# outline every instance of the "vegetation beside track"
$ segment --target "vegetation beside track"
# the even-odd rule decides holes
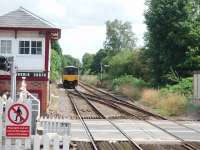
[[[189,111],[197,111],[200,109],[196,106],[195,106],[191,103],[192,95],[192,80],[191,78],[187,78],[182,80],[177,84],[173,85],[168,85],[159,89],[157,89],[153,88],[150,84],[140,79],[135,78],[132,76],[122,76],[122,77],[111,80],[103,80],[103,87],[111,89],[117,92],[119,92],[130,97],[131,97],[142,105],[147,106],[153,109],[157,112],[165,116],[177,116],[186,114]],[[85,75],[80,77],[81,79],[82,80],[88,83],[93,85],[97,85],[98,82],[100,82],[99,77],[93,75],[91,76],[87,76]]]

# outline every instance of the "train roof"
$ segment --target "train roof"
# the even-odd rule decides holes
[[[79,67],[73,66],[66,66],[63,68],[77,68]]]

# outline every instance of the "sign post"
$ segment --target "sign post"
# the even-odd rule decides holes
[[[8,103],[6,106],[6,137],[9,138],[16,138],[14,139],[23,138],[29,138],[31,134],[31,107],[30,102],[26,102],[22,103],[17,102],[15,103]]]
[[[193,100],[194,104],[196,104],[200,105],[200,71],[195,71],[193,77]]]

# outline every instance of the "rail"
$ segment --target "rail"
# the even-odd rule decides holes
[[[114,123],[109,119],[104,116],[93,104],[89,101],[87,97],[86,97],[76,89],[74,90],[90,105],[97,113],[98,114],[103,118],[101,119],[104,119],[114,126],[120,133],[126,137],[133,147],[139,150],[142,150],[142,148],[130,137],[122,130]]]
[[[80,113],[77,106],[76,105],[74,101],[70,95],[68,93],[68,96],[74,108],[74,109],[76,112],[83,126],[84,127],[87,134],[91,142],[94,149],[94,150],[98,150],[97,146],[95,142],[94,138],[91,133],[88,127]]]
[[[157,128],[168,134],[182,142],[182,146],[189,150],[197,150],[200,148],[197,148],[197,147],[190,144],[186,142],[186,141],[179,137],[166,130],[151,122],[147,120],[143,120],[143,122],[144,121]],[[142,120],[140,117],[139,117],[132,113],[128,112],[126,112],[140,120]],[[114,98],[118,100],[116,101],[120,101],[120,102],[123,100],[120,100],[116,97]],[[132,106],[132,103],[131,105],[129,102],[127,106]],[[133,105],[133,108],[138,108],[137,106]],[[141,108],[138,109],[141,109],[143,111],[147,112],[147,111]],[[195,130],[188,127],[186,128],[188,128],[195,131]],[[96,90],[101,91],[101,90],[96,89]],[[169,120],[167,119],[165,118],[165,120]],[[111,96],[110,94],[107,95]],[[182,126],[186,127],[183,125],[182,125]],[[107,93],[106,91],[105,93]],[[125,109],[124,111],[126,111]],[[169,121],[171,121],[170,119]],[[151,112],[150,113],[151,115]]]

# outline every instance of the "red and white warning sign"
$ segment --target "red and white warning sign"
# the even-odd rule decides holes
[[[29,103],[10,103],[6,105],[6,136],[10,138],[25,138],[30,136],[31,124],[31,108]]]

